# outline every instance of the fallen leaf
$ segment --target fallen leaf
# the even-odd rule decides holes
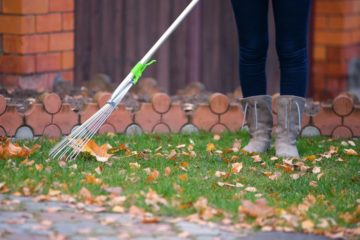
[[[215,141],[219,141],[221,138],[221,136],[217,134],[216,133],[213,137],[213,138]]]
[[[312,232],[314,228],[315,225],[314,224],[311,220],[306,220],[302,222],[301,225],[302,229],[308,232]]]
[[[346,155],[353,156],[358,156],[359,154],[353,149],[345,149],[344,151]]]
[[[145,197],[145,204],[153,207],[155,211],[156,211],[160,210],[160,206],[158,205],[162,205],[167,206],[168,204],[166,200],[158,195],[156,191],[151,188],[150,188],[148,192]]]
[[[313,187],[317,187],[318,185],[319,184],[315,181],[312,181],[308,184]]]
[[[85,152],[86,152],[95,157],[97,161],[102,162],[106,162],[113,156],[112,154],[108,154],[108,151],[110,148],[108,144],[104,144],[101,146],[97,145],[95,141],[91,140],[83,147],[84,148],[80,151]]]
[[[255,155],[250,157],[253,158],[253,162],[258,163],[262,162],[262,159],[260,155]]]
[[[298,174],[291,174],[290,177],[295,180],[299,179],[300,177],[300,175]]]
[[[141,217],[145,215],[145,210],[134,205],[132,205],[129,209],[129,214],[133,216],[139,216]]]
[[[176,150],[172,150],[168,156],[168,159],[173,160],[175,160],[175,158],[177,154]]]
[[[42,164],[37,164],[36,163],[35,168],[37,171],[42,171],[44,167],[43,166]]]
[[[254,187],[247,187],[246,186],[245,191],[250,192],[255,192],[258,190]]]
[[[171,172],[171,168],[170,167],[166,167],[164,171],[164,174],[166,177],[170,176]]]
[[[88,174],[86,174],[84,178],[84,182],[87,184],[99,185],[103,183],[102,182],[101,180],[97,178],[92,175]]]
[[[252,217],[259,218],[263,218],[267,217],[272,216],[275,214],[275,209],[269,206],[268,205],[266,199],[262,198],[263,199],[259,199],[254,203],[250,201],[246,200],[242,201],[242,205],[239,206],[239,212],[247,215]]]
[[[218,171],[216,171],[215,174],[216,177],[220,177],[225,176],[228,174],[226,172]]]
[[[79,192],[79,196],[84,199],[87,200],[89,200],[93,198],[91,192],[86,188],[84,187],[83,186]]]
[[[141,165],[140,164],[136,162],[131,162],[133,163],[129,163],[130,168],[134,170],[139,169],[140,169]]]
[[[183,181],[187,181],[188,179],[188,175],[186,174],[182,174],[178,176],[179,180]]]
[[[160,222],[160,218],[156,217],[144,217],[142,221],[143,224],[155,224]]]
[[[317,175],[317,179],[320,180],[320,179],[324,174],[325,173],[321,173]]]
[[[212,143],[208,143],[210,144],[207,144],[206,150],[207,152],[211,152],[215,151],[216,148],[214,144]]]
[[[158,170],[153,170],[148,176],[146,179],[146,180],[148,183],[153,182],[157,180],[159,176],[160,175]]]
[[[233,163],[232,166],[231,172],[235,174],[240,172],[243,167],[243,163],[236,162],[238,163]]]
[[[317,174],[321,172],[321,167],[314,167],[312,171],[314,174]]]

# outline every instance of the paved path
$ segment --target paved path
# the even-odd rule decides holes
[[[235,239],[250,240],[322,240],[327,239],[323,237],[298,234],[272,233],[255,233],[230,231],[224,227],[213,224],[202,225],[188,222],[182,220],[162,219],[159,223],[153,224],[144,224],[138,219],[126,214],[121,214],[98,212],[96,207],[76,204],[71,204],[59,202],[37,202],[30,198],[0,195],[0,239],[8,240],[12,239],[23,240],[39,239],[64,240],[70,239],[79,240],[86,239],[91,240],[124,239],[147,240],[159,239],[174,240],[178,239],[209,240]]]

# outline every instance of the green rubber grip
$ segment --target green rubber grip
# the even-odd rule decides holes
[[[151,60],[151,61],[145,64],[140,63],[136,64],[134,68],[131,71],[134,76],[133,79],[133,83],[134,85],[137,84],[143,73],[149,66],[157,62],[155,61],[157,60]]]

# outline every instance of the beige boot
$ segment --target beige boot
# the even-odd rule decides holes
[[[250,142],[242,149],[250,153],[262,153],[268,150],[270,146],[271,142],[271,134],[273,125],[272,106],[272,96],[262,95],[246,98],[241,100],[241,104],[244,111],[244,118],[249,128],[249,132],[251,136]]]
[[[276,129],[276,139],[275,143],[276,155],[279,157],[292,157],[299,158],[299,154],[296,145],[296,140],[301,130],[302,120],[302,114],[304,110],[305,104],[305,99],[300,97],[294,96],[280,96],[278,100],[278,125]]]

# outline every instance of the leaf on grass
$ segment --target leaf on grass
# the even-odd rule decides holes
[[[244,191],[251,192],[255,192],[258,190],[254,187],[248,187],[244,189],[246,190]]]
[[[321,172],[321,167],[314,167],[312,171],[314,174],[317,174]]]
[[[85,200],[91,200],[93,197],[91,193],[87,188],[83,187],[82,186],[81,190],[80,190],[78,195]]]
[[[168,203],[165,198],[160,197],[157,193],[156,191],[151,188],[150,188],[148,192],[145,197],[145,204],[149,206],[152,206],[156,212],[157,211],[160,210],[160,205],[168,206]]]
[[[134,170],[139,169],[140,169],[141,165],[140,164],[136,162],[131,162],[133,163],[129,163],[130,168]]]
[[[188,175],[186,174],[182,174],[178,176],[179,180],[183,181],[187,181],[188,179]]]
[[[226,172],[218,171],[216,171],[215,174],[215,176],[219,178],[220,177],[225,176],[228,174]]]
[[[150,183],[153,182],[157,180],[159,176],[160,175],[158,170],[154,170],[152,171],[151,172],[148,176],[147,175],[146,182]]]
[[[189,167],[189,163],[187,162],[182,162],[181,161],[180,166],[185,168]]]
[[[358,156],[359,154],[353,149],[345,149],[344,151],[346,155],[353,156]]]
[[[177,154],[176,150],[172,150],[168,156],[168,159],[173,160],[175,160],[175,158]]]
[[[13,144],[10,140],[6,140],[6,141],[1,143],[0,148],[0,158],[5,159],[11,157],[27,158],[38,149],[40,148],[40,145],[35,145],[31,148],[26,147],[25,145],[23,146],[22,147],[17,144]]]
[[[84,178],[84,182],[87,184],[99,185],[103,183],[102,182],[101,180],[97,178],[92,175],[88,174],[86,174]]]
[[[254,203],[250,201],[246,200],[242,201],[242,205],[240,205],[238,211],[251,217],[260,218],[265,218],[271,216],[273,216],[275,213],[275,209],[272,207],[268,206],[266,199],[262,198],[263,199],[259,199]]]
[[[300,175],[298,174],[291,174],[290,177],[295,180],[299,179],[300,177]]]
[[[235,139],[235,140],[232,147],[234,152],[239,152],[240,148],[241,150],[242,143],[241,145],[241,140],[237,139]]]
[[[218,134],[215,134],[213,137],[213,138],[215,141],[219,141],[221,138],[222,137]]]
[[[37,171],[42,171],[44,167],[42,164],[37,164],[36,163],[35,168]]]
[[[233,163],[232,166],[231,172],[235,174],[240,172],[243,167],[243,163],[236,162],[238,163]]]
[[[212,143],[208,143],[206,149],[207,152],[212,152],[216,150],[216,148],[214,144]]]
[[[319,184],[315,181],[312,181],[308,184],[313,187],[317,187],[318,185]]]
[[[225,182],[217,182],[217,185],[221,187],[228,186],[226,187],[230,187],[239,188],[244,187],[244,185],[240,183],[233,184]]]
[[[102,162],[107,162],[113,155],[108,153],[108,151],[110,148],[108,144],[104,144],[100,146],[96,144],[96,142],[92,140],[90,140],[84,147],[82,150],[82,152],[86,152],[95,157],[97,161]]]
[[[275,172],[274,174],[271,174],[267,177],[271,180],[276,180],[281,177],[281,173],[279,172]]]
[[[253,162],[258,163],[262,162],[262,159],[260,155],[255,155],[250,157],[253,158]]]
[[[306,220],[302,222],[301,225],[301,226],[304,231],[311,232],[313,231],[315,225],[314,224],[311,220]]]
[[[171,172],[171,168],[170,167],[166,167],[164,171],[164,174],[166,177],[170,176]]]

